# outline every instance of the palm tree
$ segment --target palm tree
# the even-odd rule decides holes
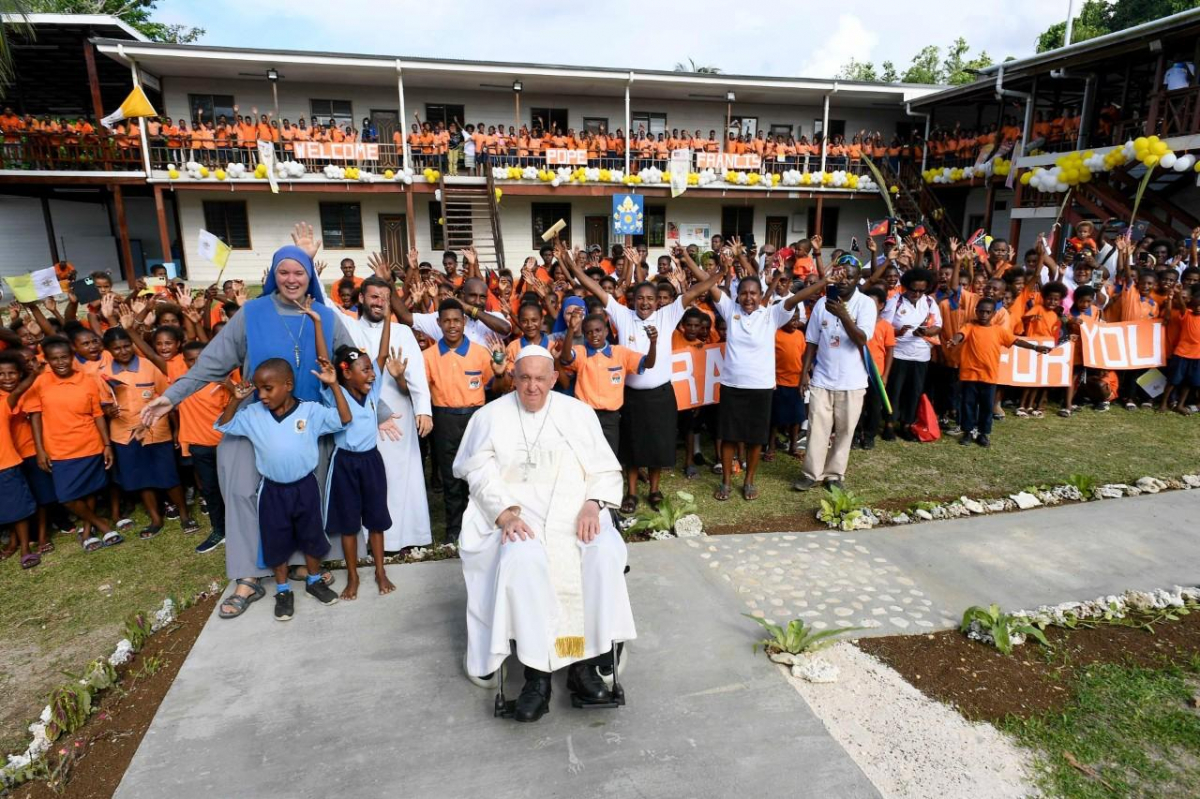
[[[679,72],[686,72],[706,74],[718,74],[722,71],[719,67],[711,66],[698,66],[694,60],[689,57],[687,63],[677,62],[674,67],[674,71]]]
[[[32,39],[34,35],[33,26],[28,23],[28,16],[32,11],[33,5],[27,0],[0,0],[0,96],[4,96],[4,91],[15,79],[14,58],[10,36],[17,34],[26,39]]]

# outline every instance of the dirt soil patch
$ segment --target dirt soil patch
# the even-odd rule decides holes
[[[968,719],[998,722],[1011,715],[1024,718],[1062,709],[1071,699],[1072,681],[1093,664],[1106,663],[1153,668],[1184,664],[1200,653],[1200,614],[1192,614],[1175,621],[1155,625],[1152,633],[1140,628],[1106,625],[1091,629],[1046,628],[1046,636],[1053,648],[1053,653],[1032,640],[1014,649],[1014,655],[1007,656],[954,630],[925,635],[866,638],[856,642],[860,648],[895,669],[910,683],[934,699],[953,705]]]
[[[52,799],[60,797],[91,799],[113,795],[170,686],[212,612],[218,597],[211,596],[182,612],[173,623],[150,638],[144,648],[127,664],[119,668],[121,682],[101,695],[97,709],[81,729],[56,741],[47,758],[53,782],[35,781],[19,787],[13,795],[19,799]]]

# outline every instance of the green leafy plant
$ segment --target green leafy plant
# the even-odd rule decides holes
[[[1097,481],[1090,475],[1078,474],[1076,473],[1069,476],[1065,484],[1075,487],[1082,495],[1085,502],[1094,498],[1094,493],[1098,485]]]
[[[1007,656],[1013,652],[1013,634],[1021,634],[1035,639],[1048,648],[1050,644],[1041,630],[1024,620],[1002,611],[999,605],[993,603],[989,607],[973,606],[965,610],[960,628],[960,632],[967,633],[971,628],[972,622],[977,622],[981,630],[991,636],[997,649]]]
[[[92,693],[87,686],[75,682],[60,686],[50,697],[51,720],[46,726],[46,735],[52,742],[64,734],[69,734],[83,725],[92,709]]]
[[[125,636],[129,641],[134,652],[140,651],[152,633],[152,623],[149,616],[144,613],[134,613],[127,621],[125,625]]]
[[[748,614],[742,614],[761,626],[768,632],[769,636],[755,643],[752,648],[754,652],[761,646],[766,654],[785,653],[796,655],[815,652],[837,643],[833,638],[841,634],[862,628],[857,627],[839,628],[818,631],[807,625],[800,619],[795,619],[789,622],[786,627],[774,624]]]
[[[840,526],[847,522],[852,522],[862,515],[862,509],[864,502],[852,492],[835,486],[831,486],[826,490],[827,498],[822,498],[820,502],[820,509],[817,514],[818,519],[831,525]]]
[[[649,507],[643,508],[636,512],[634,523],[625,530],[626,537],[640,532],[661,531],[673,531],[676,524],[681,517],[697,512],[694,495],[679,490],[673,497],[665,496],[657,510]]]

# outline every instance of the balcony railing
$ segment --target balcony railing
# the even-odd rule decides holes
[[[22,133],[17,136],[15,141],[4,141],[0,146],[0,169],[36,171],[91,171],[114,172],[127,171],[140,172],[143,168],[140,141],[133,137],[99,134],[55,133]]]

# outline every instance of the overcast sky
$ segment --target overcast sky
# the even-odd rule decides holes
[[[922,45],[935,44],[944,48],[960,35],[966,38],[974,53],[984,49],[995,59],[1032,55],[1039,32],[1066,17],[1068,0],[1014,0],[998,3],[917,0],[902,5],[876,0],[743,4],[697,0],[679,4],[641,0],[612,0],[603,4],[600,19],[589,4],[509,0],[498,5],[422,0],[258,0],[249,4],[240,0],[163,0],[155,19],[206,28],[202,44],[577,65],[667,69],[691,57],[697,64],[717,66],[727,73],[831,78],[850,57],[877,62],[892,60],[902,72]]]

